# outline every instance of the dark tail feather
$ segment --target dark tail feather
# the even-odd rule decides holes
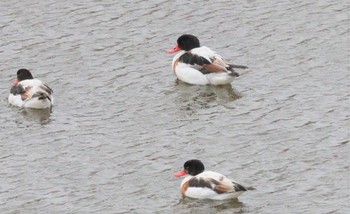
[[[243,69],[247,69],[248,67],[241,65],[228,64],[230,65],[227,67],[227,71],[228,70],[232,72],[231,75],[237,77],[239,76],[239,72],[238,74],[234,69],[235,68]]]
[[[233,68],[232,66],[231,68],[231,65],[226,68],[228,71],[231,71],[230,75],[234,77],[238,77],[239,75],[240,74],[236,72]]]
[[[234,186],[235,191],[238,191],[236,192],[241,191],[245,191],[249,190],[245,187],[235,182],[231,182],[235,185]]]
[[[232,72],[229,74],[234,77],[236,77],[240,76],[239,73],[235,72],[232,68],[228,70]]]
[[[246,187],[235,182],[231,182],[235,185],[234,186],[235,191],[244,191],[253,190],[257,190],[253,187]]]
[[[246,187],[247,190],[256,190],[256,188],[252,187]]]
[[[233,68],[243,69],[247,69],[248,67],[247,66],[239,65],[229,64],[229,68],[232,69],[230,68],[234,69]]]

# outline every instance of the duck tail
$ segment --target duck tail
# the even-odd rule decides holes
[[[229,68],[230,70],[234,68],[242,69],[246,69],[249,67],[242,65],[229,64]]]
[[[232,182],[234,187],[234,189],[236,192],[241,191],[247,191],[248,189],[242,185],[238,183],[234,182]]]
[[[232,182],[234,186],[235,191],[244,191],[253,190],[257,190],[253,187],[247,187],[240,184],[236,182]]]
[[[256,188],[252,187],[246,187],[247,190],[256,190]]]
[[[229,73],[230,71],[229,75],[234,76],[232,77],[236,77],[240,76],[239,73],[238,73],[232,68],[228,68]]]

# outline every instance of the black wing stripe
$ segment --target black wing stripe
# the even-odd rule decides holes
[[[212,188],[210,183],[207,180],[199,178],[200,179],[195,178],[191,178],[189,181],[189,187],[197,187],[208,188]]]
[[[202,66],[206,64],[211,64],[211,62],[205,58],[191,53],[189,52],[188,52],[184,54],[179,58],[179,61],[187,64],[194,65],[198,65]]]
[[[14,95],[21,94],[24,92],[24,89],[22,85],[20,84],[16,85],[11,87],[13,88],[10,89],[10,93]]]

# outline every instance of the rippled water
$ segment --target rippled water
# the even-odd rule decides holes
[[[330,0],[265,2],[250,0],[238,2],[230,1],[175,1],[163,0],[141,1],[54,1],[23,1],[7,0],[0,3],[1,32],[0,49],[0,91],[2,96],[0,104],[0,213],[349,213],[349,81],[349,4]],[[166,54],[181,33],[191,33],[198,36],[202,44],[211,47],[230,61],[249,66],[232,84],[224,87],[202,86],[191,86],[177,81],[171,69],[172,55]],[[245,193],[236,201],[222,202],[182,199],[179,190],[180,181],[171,174],[181,169],[184,161],[191,158],[201,158],[208,169],[218,171],[246,185],[255,186],[258,190]],[[34,75],[48,83],[54,90],[56,104],[51,112],[18,109],[9,105],[6,99],[17,69],[24,67],[30,69]]]

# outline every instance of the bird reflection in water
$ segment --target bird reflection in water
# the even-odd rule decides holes
[[[199,85],[190,85],[177,80],[175,83],[175,88],[178,93],[178,95],[175,99],[179,106],[181,110],[187,111],[193,113],[200,109],[205,109],[213,107],[220,105],[226,108],[230,108],[229,104],[238,99],[242,96],[236,91],[234,89],[230,84],[220,86],[206,85],[205,86]]]
[[[24,108],[23,108],[21,112],[22,114],[27,120],[37,122],[41,124],[46,124],[50,122],[50,116],[52,112],[52,109],[50,108],[42,109]]]
[[[216,200],[211,200],[207,199],[201,200],[189,198],[185,197],[187,198],[181,198],[175,207],[176,207],[182,210],[185,209],[189,210],[193,209],[198,211],[200,209],[207,210],[205,211],[212,210],[212,209],[219,213],[226,210],[230,210],[230,214],[231,213],[237,214],[250,213],[248,207],[242,202],[237,199],[238,198],[233,199],[220,201]]]

